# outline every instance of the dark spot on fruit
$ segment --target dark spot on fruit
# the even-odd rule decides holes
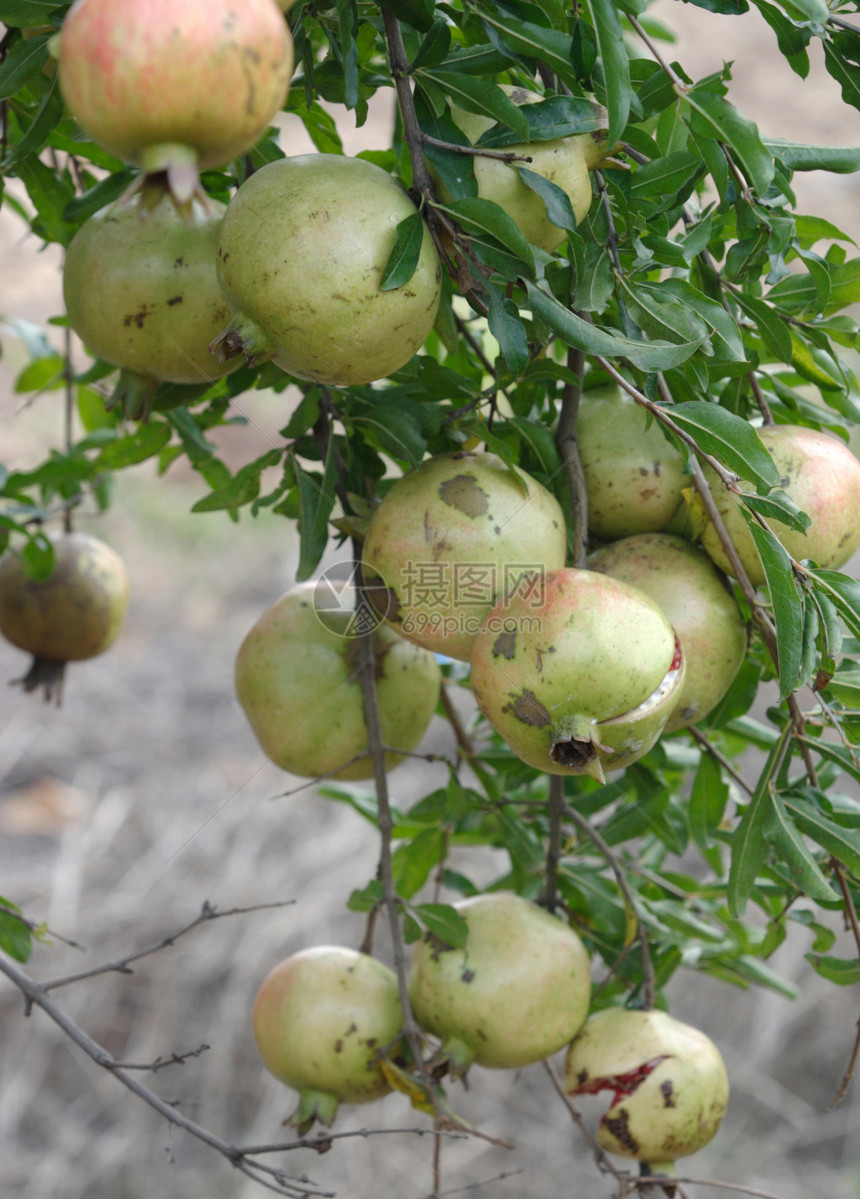
[[[494,526],[494,532],[497,536],[501,535],[501,528],[498,526]]]
[[[461,974],[461,979],[465,984],[469,984],[475,979],[475,974],[473,970],[466,968]]]
[[[621,1108],[615,1117],[605,1116],[603,1122],[606,1128],[634,1157],[638,1157],[639,1151],[639,1144],[632,1135],[629,1128],[629,1114],[626,1108]]]
[[[341,1039],[339,1039],[335,1042],[334,1049],[335,1053],[341,1053],[343,1048],[343,1043]]]
[[[644,502],[648,500],[653,497],[657,493],[657,489],[653,488],[643,490],[640,494],[640,499]]]
[[[638,468],[640,475],[647,477],[649,473],[650,473],[648,469],[643,467]]]
[[[358,1031],[357,1025],[354,1023],[352,1023],[347,1031],[347,1035],[350,1035]]]
[[[501,709],[503,713],[509,712],[517,719],[523,723],[535,727],[548,727],[552,722],[548,712],[545,708],[537,699],[532,691],[526,688],[514,700],[512,704],[506,705]]]
[[[498,636],[493,645],[492,652],[494,657],[501,656],[510,661],[514,656],[516,649],[516,632],[503,632]]]
[[[664,1107],[669,1108],[675,1107],[675,1101],[673,1091],[673,1084],[671,1080],[667,1078],[660,1086],[660,1091],[663,1097]]]
[[[583,1069],[578,1072],[577,1077],[577,1088],[584,1086],[588,1079],[588,1071]]]
[[[168,299],[167,304],[169,306],[173,306],[182,302],[184,298],[182,295],[178,295]]]
[[[146,305],[142,305],[137,313],[126,315],[123,321],[124,327],[129,327],[133,324],[139,329],[143,327],[144,322],[150,312]]]
[[[661,468],[661,463],[656,459],[653,463],[653,472],[655,476],[659,477]]]
[[[476,1031],[479,1038],[484,1041],[487,1041],[487,1036],[482,1029],[478,1028]]]
[[[488,510],[488,498],[486,493],[477,483],[473,475],[459,475],[446,481],[439,487],[439,495],[443,502],[456,508],[467,516],[474,517],[485,515]]]
[[[184,263],[184,258],[181,256],[174,260],[174,267],[176,268],[181,267]]]
[[[377,1038],[371,1037],[366,1039],[366,1045],[370,1048],[374,1047],[377,1042]]]

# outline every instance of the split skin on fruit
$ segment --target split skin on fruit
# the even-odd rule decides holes
[[[585,1021],[591,994],[590,964],[587,952],[575,930],[558,918],[513,892],[485,893],[453,905],[469,926],[465,949],[450,948],[428,933],[413,949],[409,981],[410,1000],[418,1023],[442,1040],[441,1056],[454,1076],[463,1074],[472,1063],[491,1068],[518,1068],[551,1056],[569,1042]]]
[[[380,1054],[395,1053],[403,1022],[397,979],[393,971],[373,957],[341,946],[317,946],[295,953],[276,965],[261,985],[254,1002],[252,1016],[254,1038],[265,1067],[280,1081],[300,1093],[299,1106],[290,1121],[304,1134],[316,1120],[330,1127],[340,1103],[361,1104],[383,1097],[390,1089],[380,1065]]]
[[[350,607],[321,616],[314,607],[315,582],[298,584],[267,609],[246,636],[238,652],[235,667],[235,692],[261,747],[276,765],[297,776],[312,778],[324,775],[344,780],[367,779],[374,775],[362,702],[355,614]],[[376,687],[383,745],[411,753],[423,737],[438,701],[441,674],[434,656],[381,625],[372,633],[376,660]],[[402,760],[402,755],[388,751],[385,761],[389,770]]]
[[[173,195],[184,204],[198,188],[198,171],[228,163],[253,148],[285,102],[294,65],[294,51],[290,31],[275,0],[93,0],[76,0],[65,17],[59,43],[59,81],[65,103],[88,137],[123,160],[141,166],[145,173],[167,173]]]
[[[565,565],[566,535],[563,511],[552,493],[522,470],[511,471],[496,455],[485,453],[458,452],[433,457],[394,483],[372,515],[363,546],[362,567],[369,594],[394,629],[405,638],[432,651],[468,661],[477,632],[497,598],[519,588],[531,589],[533,577]]]
[[[471,686],[482,713],[518,756],[536,769],[555,774],[584,774],[604,782],[605,772],[622,768],[637,760],[654,745],[680,698],[686,671],[681,646],[667,617],[653,600],[632,585],[592,571],[567,568],[546,574],[539,598],[519,596],[497,603],[477,635],[471,658]]]
[[[220,285],[234,315],[229,327],[213,342],[212,350],[222,361],[242,354],[251,364],[272,360],[294,377],[334,386],[360,385],[388,376],[410,361],[432,331],[441,296],[441,265],[426,225],[416,268],[410,279],[399,287],[381,290],[383,273],[397,237],[397,224],[418,212],[410,197],[388,173],[366,160],[330,154],[312,154],[277,160],[256,171],[238,190],[224,215],[216,263]]]
[[[748,641],[747,628],[727,580],[702,549],[683,538],[668,533],[650,533],[623,538],[592,553],[587,560],[587,567],[635,586],[659,604],[678,635],[686,662],[686,673],[679,700],[664,729],[668,733],[699,722],[713,709],[728,689],[745,659]]]
[[[147,419],[160,382],[208,385],[238,366],[238,362],[219,363],[209,352],[209,344],[231,314],[217,283],[215,257],[224,204],[193,200],[181,217],[164,186],[150,184],[128,201],[110,205],[87,220],[73,237],[64,260],[63,293],[70,324],[92,354],[122,370],[108,407],[117,406],[128,419]]]
[[[10,642],[34,657],[28,675],[20,680],[26,691],[42,688],[45,698],[60,701],[64,667],[67,662],[89,659],[102,653],[113,643],[122,626],[128,602],[128,579],[124,564],[118,554],[100,539],[83,532],[50,534],[54,555],[54,570],[46,580],[35,580],[28,575],[20,558],[7,549],[0,560],[0,633]]]
[[[717,1047],[705,1033],[660,1011],[633,1010],[615,1007],[592,1015],[569,1047],[565,1063],[565,1088],[571,1095],[612,1091],[611,1107],[601,1120],[596,1139],[601,1147],[613,1153],[651,1163],[671,1162],[700,1150],[716,1134],[728,1104],[729,1085],[724,1063]]]

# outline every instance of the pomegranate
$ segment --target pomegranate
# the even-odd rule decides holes
[[[165,189],[154,186],[135,196],[132,201],[109,206],[86,221],[71,240],[64,264],[63,291],[70,324],[93,354],[122,369],[108,408],[118,403],[127,417],[147,419],[159,382],[197,384],[221,378],[238,363],[220,364],[208,351],[209,342],[230,315],[215,274],[215,253],[224,206],[209,199],[205,206],[193,200],[187,219],[181,218]]]
[[[757,429],[759,436],[770,453],[782,478],[782,488],[811,519],[811,525],[805,533],[792,530],[778,521],[767,522],[791,556],[798,560],[809,558],[821,567],[836,569],[845,564],[860,545],[860,463],[848,447],[831,435],[800,426],[776,425]],[[756,586],[764,583],[765,577],[758,553],[741,511],[742,501],[725,489],[712,470],[706,466],[705,471],[716,504],[751,582]],[[702,545],[720,569],[731,573],[731,568],[713,525],[709,523],[702,534]]]
[[[497,597],[518,588],[529,590],[539,585],[539,575],[565,565],[566,535],[563,511],[552,494],[523,471],[511,472],[496,455],[460,452],[433,457],[395,483],[372,516],[364,544],[362,562],[365,580],[393,627],[408,639],[431,650],[468,661],[476,633]]]
[[[20,681],[27,692],[42,687],[45,700],[61,700],[64,669],[66,662],[91,658],[105,651],[118,635],[124,619],[128,597],[128,581],[124,564],[118,554],[101,540],[83,532],[50,534],[54,555],[54,572],[46,579],[38,582],[28,575],[21,560],[9,550],[0,559],[0,631],[9,642],[33,656],[29,673]]]
[[[605,1089],[614,1092],[610,1109],[602,1119],[596,1136],[600,1145],[611,1152],[650,1163],[664,1163],[694,1153],[710,1141],[718,1129],[727,1106],[729,1086],[725,1067],[717,1047],[704,1033],[662,1012],[611,1008],[592,1015],[571,1044],[565,1062],[565,1088],[572,1094],[595,1093]]]
[[[556,139],[504,146],[504,151],[531,158],[531,162],[509,164],[498,158],[474,156],[474,169],[479,197],[495,202],[511,216],[529,241],[549,253],[553,252],[567,236],[566,231],[549,221],[543,200],[521,180],[516,167],[522,166],[556,184],[568,195],[577,223],[587,216],[593,197],[588,171],[605,156],[605,135],[587,133]],[[464,110],[452,104],[450,116],[472,145],[496,123],[493,118]],[[546,99],[540,93],[509,85],[499,85],[515,105],[530,105]],[[440,198],[450,200],[450,194],[437,176],[437,188]]]
[[[275,966],[263,982],[254,1001],[252,1016],[253,1034],[264,1065],[279,1080],[300,1093],[299,1106],[290,1121],[305,1133],[316,1120],[330,1127],[340,1103],[359,1104],[383,1097],[389,1090],[378,1059],[395,1046],[403,1024],[397,979],[392,970],[371,956],[340,946],[317,946],[293,954]]]
[[[326,611],[324,623],[314,606],[315,582],[305,582],[288,591],[261,616],[242,642],[235,664],[236,695],[263,750],[282,769],[305,778],[328,775],[345,780],[370,778],[374,772],[368,749],[358,669],[354,611]],[[377,662],[376,687],[384,744],[397,750],[412,751],[422,738],[437,704],[441,673],[433,655],[408,643],[383,625],[373,633]],[[389,752],[385,758],[391,769],[403,756]]]
[[[577,429],[580,455],[588,497],[588,526],[590,534],[604,542],[639,533],[662,531],[667,527],[682,502],[682,489],[690,485],[690,478],[683,473],[684,458],[664,435],[656,420],[648,427],[647,413],[616,386],[598,388],[585,393],[580,406]]]
[[[62,25],[59,49],[59,79],[64,100],[89,137],[118,157],[141,166],[146,174],[166,171],[177,200],[186,202],[197,188],[198,170],[222,165],[251,150],[285,102],[294,64],[292,37],[275,0],[113,0],[75,0]]]
[[[568,1043],[585,1021],[590,999],[590,961],[578,934],[566,923],[511,891],[481,894],[453,905],[469,926],[465,949],[448,948],[429,933],[414,948],[410,971],[409,992],[414,1013],[421,1026],[442,1039],[442,1051],[454,1075],[462,1075],[473,1062],[491,1068],[517,1068],[544,1059]]]
[[[382,273],[395,242],[397,224],[417,211],[411,200],[390,175],[369,161],[330,154],[308,154],[268,163],[241,186],[228,207],[221,230],[217,264],[219,282],[234,314],[231,324],[211,347],[223,361],[242,353],[253,363],[272,359],[293,376],[334,386],[361,384],[387,376],[405,364],[421,346],[432,329],[441,296],[441,268],[426,226],[416,271],[402,287],[381,291]]]
[[[712,710],[727,690],[744,660],[747,647],[747,633],[745,623],[726,579],[703,550],[681,537],[663,533],[652,533],[624,538],[589,555],[587,567],[633,585],[657,602],[672,624],[680,640],[686,663],[686,675],[677,706],[665,725],[664,732],[668,733],[698,722]]]
[[[685,677],[684,653],[667,617],[653,600],[629,584],[591,570],[563,569],[547,574],[539,602],[521,594],[495,605],[475,639],[471,661],[471,685],[480,710],[520,758],[540,770],[555,774],[584,774],[603,782],[606,770],[616,770],[637,760],[653,746],[678,702]]]

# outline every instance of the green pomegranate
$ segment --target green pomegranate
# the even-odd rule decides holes
[[[293,41],[281,11],[273,0],[76,0],[64,18],[59,45],[59,80],[65,104],[92,140],[122,159],[140,165],[145,173],[167,172],[173,194],[181,202],[187,201],[198,187],[198,170],[223,165],[252,149],[285,102],[294,64]]]
[[[46,699],[61,700],[64,668],[67,662],[92,658],[104,652],[118,635],[124,619],[128,600],[128,579],[124,564],[118,554],[101,540],[87,533],[54,533],[50,537],[54,553],[54,568],[48,579],[37,581],[28,575],[20,559],[8,550],[0,559],[0,632],[9,642],[33,656],[33,662],[27,675],[20,681],[27,692],[42,687]]]
[[[729,1085],[724,1063],[716,1046],[704,1033],[662,1012],[611,1008],[592,1015],[571,1044],[565,1062],[565,1088],[574,1095],[608,1090],[614,1092],[610,1109],[602,1119],[597,1134],[598,1143],[607,1151],[649,1163],[667,1163],[696,1152],[714,1138],[727,1108]]]
[[[837,569],[846,563],[860,545],[860,463],[848,447],[831,435],[800,426],[776,425],[757,429],[758,435],[770,453],[782,479],[781,487],[811,519],[811,525],[805,533],[792,530],[776,520],[768,523],[790,555],[797,560],[812,559],[821,567]],[[741,509],[742,501],[727,491],[710,467],[704,469],[716,504],[751,582],[757,586],[765,582],[762,565]],[[731,574],[731,567],[713,525],[709,523],[702,534],[702,545],[719,568]]]
[[[473,1063],[492,1068],[518,1068],[546,1058],[567,1044],[585,1022],[590,999],[590,959],[579,937],[568,924],[511,891],[482,894],[453,905],[469,926],[465,949],[451,949],[429,934],[414,947],[409,980],[410,999],[417,1022],[442,1040],[442,1051],[455,1075],[462,1074]]]
[[[273,360],[292,376],[335,386],[362,384],[388,376],[409,361],[432,330],[441,295],[441,267],[426,226],[416,269],[407,283],[382,291],[381,277],[396,240],[398,224],[418,211],[406,193],[388,173],[366,160],[330,154],[308,154],[271,162],[251,176],[236,193],[223,220],[216,264],[220,284],[234,314],[232,322],[211,348],[224,360],[243,353],[251,363]]]
[[[546,575],[540,604],[520,596],[496,604],[476,637],[471,660],[471,684],[478,706],[491,724],[521,759],[539,770],[555,774],[585,774],[603,783],[606,771],[619,769],[637,760],[654,745],[679,700],[686,672],[681,646],[667,618],[656,603],[635,586],[590,570],[563,569]]]
[[[566,535],[563,511],[552,494],[523,471],[512,472],[493,454],[458,452],[433,457],[395,483],[372,516],[363,547],[362,567],[370,593],[397,632],[419,645],[454,658],[468,660],[475,636],[496,598],[515,589],[532,590],[535,577],[565,565]]]
[[[228,373],[237,363],[220,364],[208,351],[209,342],[229,317],[229,309],[221,294],[215,273],[215,254],[224,206],[214,201],[192,202],[187,219],[180,216],[165,189],[154,185],[127,202],[111,205],[87,220],[70,242],[64,264],[63,291],[70,324],[93,354],[122,369],[110,405],[119,404],[127,418],[147,418],[160,381],[181,384],[210,383]]]
[[[264,1065],[279,1080],[300,1093],[299,1106],[290,1121],[305,1133],[316,1120],[327,1126],[332,1125],[340,1103],[361,1104],[384,1096],[390,1090],[379,1063],[379,1055],[395,1047],[403,1022],[397,979],[393,971],[371,956],[340,946],[317,946],[293,954],[275,966],[263,982],[254,1001],[252,1016],[253,1034]]]
[[[633,585],[657,602],[670,621],[680,641],[686,663],[686,675],[677,706],[667,721],[664,732],[668,733],[698,722],[712,710],[726,692],[745,658],[747,646],[746,626],[726,579],[703,550],[681,537],[663,533],[651,533],[621,539],[592,553],[587,560],[588,567]]]
[[[568,195],[577,223],[587,216],[593,197],[589,172],[605,155],[606,143],[604,134],[585,133],[561,138],[505,146],[504,151],[531,158],[531,162],[509,164],[498,158],[474,156],[474,168],[479,197],[495,202],[511,216],[529,241],[549,253],[553,252],[567,236],[566,231],[549,220],[543,199],[521,180],[516,167],[522,166],[554,183]],[[475,145],[483,133],[495,125],[494,119],[451,105],[451,117],[471,144]],[[520,87],[500,85],[515,105],[529,105],[545,100],[545,95]],[[443,183],[438,179],[437,186],[441,199],[452,198]]]
[[[275,764],[293,774],[310,778],[327,775],[346,780],[372,778],[373,771],[363,713],[357,653],[358,638],[355,612],[348,608],[320,614],[315,606],[315,582],[305,582],[294,587],[267,609],[243,640],[235,665],[235,693],[262,748]],[[423,737],[439,698],[440,672],[434,656],[402,639],[384,625],[373,633],[377,664],[376,688],[384,745],[411,752]],[[403,756],[389,752],[385,759],[391,769]]]
[[[668,525],[682,502],[682,490],[691,484],[684,472],[684,458],[664,435],[656,420],[648,427],[648,414],[616,386],[592,389],[583,395],[579,410],[577,430],[580,457],[588,496],[588,526],[590,534],[601,541],[609,541],[639,533],[663,531]]]

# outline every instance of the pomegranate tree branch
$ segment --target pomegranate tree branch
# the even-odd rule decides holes
[[[581,833],[591,840],[597,850],[609,864],[615,876],[617,884],[627,906],[634,916],[636,924],[642,962],[644,1005],[645,1010],[653,1010],[656,1000],[656,982],[648,935],[641,913],[638,898],[627,880],[621,861],[591,823],[570,805],[565,803],[563,807],[564,814]]]
[[[553,774],[549,776],[549,835],[547,845],[544,890],[540,902],[550,912],[554,912],[558,903],[558,866],[561,855],[562,837],[562,819],[564,804],[564,783],[563,776]]]
[[[577,425],[585,358],[584,351],[570,349],[568,353],[567,367],[578,381],[566,383],[563,393],[558,424],[555,433],[555,442],[566,473],[572,509],[573,551],[573,566],[579,568],[584,567],[587,544],[587,494],[583,470],[578,446]]]
[[[322,1199],[333,1199],[332,1193],[320,1190],[303,1178],[291,1179],[281,1170],[256,1161],[240,1146],[231,1144],[184,1115],[175,1107],[146,1087],[125,1067],[113,1057],[50,998],[47,989],[4,958],[0,956],[0,970],[24,995],[28,1013],[34,1007],[40,1008],[87,1057],[111,1074],[125,1087],[163,1117],[171,1125],[182,1129],[223,1156],[238,1170],[275,1193],[300,1199],[309,1196],[318,1196]]]
[[[424,136],[418,122],[409,77],[409,64],[401,29],[397,18],[389,8],[381,6],[383,25],[388,48],[390,66],[411,163],[414,187],[428,202],[434,199],[433,183],[421,149]]]
[[[830,864],[842,894],[845,906],[846,920],[850,928],[860,957],[860,922],[843,866],[837,859],[831,858]],[[851,1055],[841,1083],[836,1095],[826,1110],[830,1111],[839,1104],[846,1094],[852,1079],[860,1051],[860,1017],[858,1017],[855,1038]]]
[[[624,1172],[617,1169],[599,1144],[570,1097],[565,1090],[562,1082],[552,1064],[549,1060],[545,1060],[542,1064],[551,1081],[553,1087],[565,1105],[573,1121],[582,1134],[594,1158],[599,1170],[603,1173],[613,1175],[622,1186],[627,1176]]]
[[[217,919],[292,905],[296,900],[285,900],[265,903],[251,906],[220,911],[206,900],[203,904],[200,915],[184,927],[153,945],[123,958],[90,969],[47,981],[40,986],[46,992],[90,978],[109,973],[132,974],[131,964],[173,945],[182,937],[204,924]]]
[[[694,726],[690,726],[687,730],[702,749],[713,757],[716,761],[750,797],[754,794],[754,790],[746,781],[730,761],[708,738],[704,733]]]
[[[467,758],[475,757],[475,748],[468,733],[465,729],[459,714],[452,700],[444,680],[440,688],[440,700],[446,716],[452,728],[460,752]]]

